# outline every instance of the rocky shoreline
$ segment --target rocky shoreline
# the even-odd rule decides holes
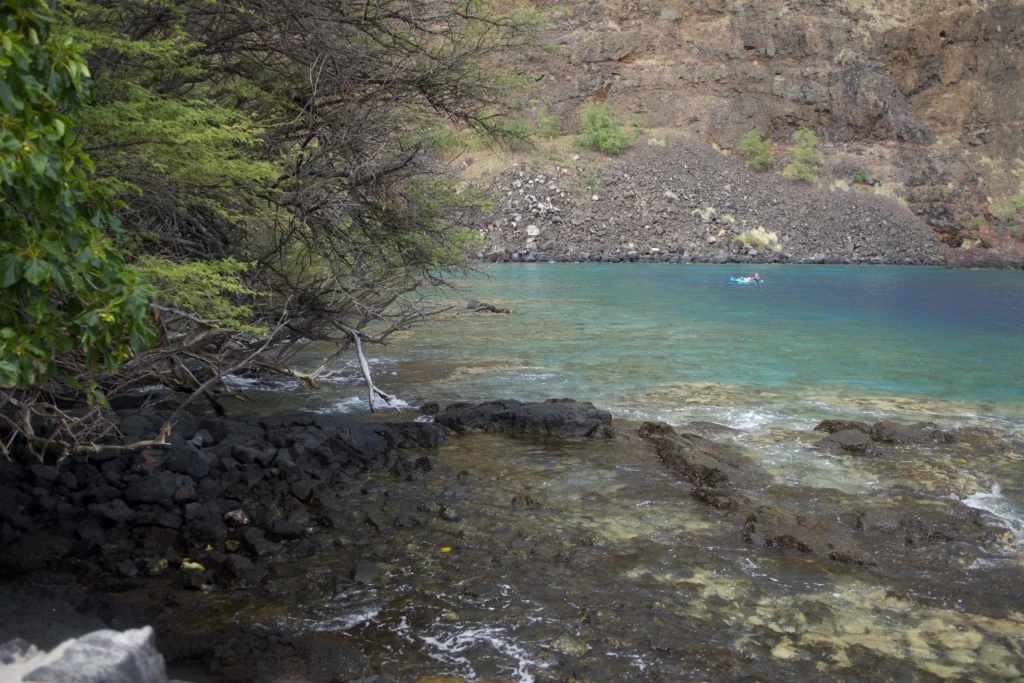
[[[178,413],[166,447],[127,452],[111,448],[89,456],[73,455],[58,463],[0,461],[0,579],[22,583],[78,585],[101,594],[140,590],[149,580],[172,598],[176,591],[230,590],[260,585],[272,571],[273,563],[306,559],[324,550],[320,541],[310,538],[310,530],[356,531],[362,544],[368,543],[364,529],[415,528],[424,522],[415,510],[391,519],[371,510],[353,517],[345,500],[373,491],[360,475],[381,470],[402,481],[420,481],[434,467],[428,454],[450,435],[475,430],[499,431],[520,436],[581,438],[599,432],[610,436],[610,415],[587,404],[563,400],[539,404],[502,401],[479,407],[464,403],[426,409],[436,414],[432,422],[362,422],[318,414],[232,420]],[[246,666],[227,676],[229,680],[264,680],[262,670],[298,669],[313,680],[335,680],[317,676],[323,655],[320,641],[286,638],[275,641],[266,631],[242,629],[231,638],[249,643],[246,650],[264,654],[257,666]],[[200,637],[161,645],[172,661],[203,661],[211,674],[239,662],[215,640]],[[52,648],[79,630],[76,626],[33,624],[30,610],[20,609],[19,618],[0,631],[0,642],[29,636],[37,647]],[[168,414],[145,409],[120,414],[119,437],[107,441],[112,446],[153,437]],[[110,600],[95,602],[73,591],[70,611],[66,606],[67,591],[39,591],[37,599],[58,601],[73,624],[103,625],[95,616]],[[382,573],[375,563],[359,560],[333,581],[371,585]],[[458,518],[454,507],[437,506],[427,512],[449,522]],[[118,623],[134,622],[119,612]],[[88,616],[77,618],[81,605]]]
[[[335,416],[305,415],[230,420],[181,414],[172,431],[169,447],[124,454],[112,449],[91,458],[69,457],[58,466],[41,463],[0,463],[0,571],[9,585],[0,643],[16,636],[47,650],[64,639],[107,626],[121,629],[152,624],[172,673],[186,680],[269,681],[291,676],[308,681],[398,681],[376,655],[317,630],[267,626],[258,619],[178,621],[167,612],[207,613],[254,600],[309,602],[359,595],[366,588],[427,580],[407,548],[420,536],[461,548],[464,564],[443,554],[437,572],[456,575],[464,595],[486,602],[502,595],[487,567],[511,569],[534,559],[582,570],[602,556],[600,536],[584,534],[578,542],[515,535],[503,551],[464,523],[483,514],[463,502],[476,477],[472,469],[455,471],[435,457],[444,441],[479,433],[526,444],[602,443],[653,455],[696,502],[755,553],[781,553],[875,573],[877,578],[902,576],[926,567],[940,577],[977,558],[1006,552],[1012,534],[997,518],[949,499],[948,490],[963,488],[941,467],[937,476],[951,478],[931,492],[912,490],[861,497],[826,489],[807,490],[778,482],[731,440],[736,430],[700,422],[677,429],[658,423],[613,425],[610,413],[566,398],[539,403],[512,401],[424,406],[425,420],[397,423],[346,420]],[[933,468],[932,459],[917,453],[998,455],[1021,446],[980,430],[941,430],[934,425],[827,421],[819,425],[813,448],[881,468],[895,467],[908,455]],[[555,655],[540,680],[581,680],[573,671],[599,672],[601,660],[587,659],[578,634],[567,632],[546,640]],[[987,583],[955,587],[960,604],[992,615],[1024,608],[1015,597],[995,606],[988,598],[993,588],[1014,582],[1016,574],[996,571]],[[127,444],[156,430],[165,415],[145,408],[122,415],[121,436]],[[512,496],[511,509],[549,513],[543,497],[525,490]],[[32,605],[61,605],[33,615]],[[929,585],[939,595],[955,588]]]

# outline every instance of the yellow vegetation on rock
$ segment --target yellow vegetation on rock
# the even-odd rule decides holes
[[[781,251],[781,246],[777,232],[768,232],[762,226],[758,226],[747,232],[734,236],[732,241],[737,241],[742,243],[747,247],[754,246],[765,249],[771,249],[774,251]]]
[[[709,222],[716,214],[716,209],[713,207],[707,207],[703,209],[694,209],[691,215],[695,216],[699,216],[704,222]]]

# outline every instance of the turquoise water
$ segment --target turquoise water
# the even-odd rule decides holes
[[[473,344],[450,346],[460,332],[443,330],[421,333],[408,351],[412,357],[431,357],[443,352],[455,358],[518,357],[569,376],[564,380],[588,391],[602,391],[601,381],[611,374],[619,387],[648,387],[670,381],[713,381],[753,387],[844,386],[875,393],[925,394],[965,400],[1021,399],[1024,395],[1024,274],[1017,272],[956,272],[939,269],[828,267],[762,267],[763,286],[734,286],[727,281],[737,267],[546,265],[499,266],[490,271],[491,279],[473,286],[471,295],[511,306],[516,314],[512,319],[466,322]]]
[[[773,425],[800,426],[825,417],[888,417],[994,421],[1024,427],[1024,271],[952,271],[936,268],[830,266],[759,266],[763,285],[730,285],[728,277],[747,273],[741,267],[701,265],[507,264],[492,267],[486,276],[459,287],[458,295],[512,308],[512,316],[473,314],[421,327],[384,349],[370,347],[379,383],[411,405],[424,400],[511,398],[534,400],[563,395],[588,400],[628,417],[659,417],[666,420],[707,419],[745,428]],[[359,379],[354,374],[325,391],[293,393],[294,405],[325,410],[365,410]]]
[[[460,398],[514,397],[533,400],[560,395],[585,398],[628,414],[694,413],[689,417],[714,418],[714,407],[727,410],[717,421],[744,422],[812,417],[815,410],[863,416],[889,415],[897,402],[906,410],[955,416],[980,416],[1017,421],[1024,399],[1024,272],[951,270],[924,268],[826,266],[761,266],[764,285],[732,285],[727,278],[744,272],[735,266],[509,264],[493,267],[486,278],[465,289],[465,295],[513,309],[513,316],[475,316],[418,330],[393,351],[410,375],[425,375],[426,387],[410,385],[415,398],[429,398],[425,389]],[[453,366],[452,372],[435,379],[423,363]]]

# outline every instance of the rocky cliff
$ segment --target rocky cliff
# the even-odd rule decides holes
[[[761,128],[778,144],[786,144],[795,128],[807,125],[821,136],[825,158],[821,185],[848,182],[861,172],[889,194],[899,199],[949,247],[978,244],[977,220],[993,200],[1012,195],[1020,182],[1013,172],[1024,142],[1019,103],[1024,102],[1024,5],[1014,0],[671,0],[568,1],[553,16],[548,49],[521,56],[518,66],[537,79],[549,112],[560,116],[563,134],[575,132],[580,104],[586,101],[607,101],[622,119],[640,119],[645,130],[666,131],[731,150],[751,128]]]

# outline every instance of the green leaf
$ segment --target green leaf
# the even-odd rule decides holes
[[[0,80],[0,102],[9,113],[13,114],[19,111],[23,108],[23,104],[20,101],[16,100],[13,92],[11,88],[5,80]]]
[[[9,288],[18,282],[22,276],[21,258],[14,254],[7,254],[0,259],[0,269],[2,269],[2,281],[0,284],[4,288]]]
[[[24,271],[24,276],[27,281],[34,285],[38,285],[49,279],[51,273],[52,267],[49,263],[40,259],[31,259],[26,265]]]

